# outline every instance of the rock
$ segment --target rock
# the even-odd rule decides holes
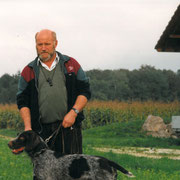
[[[144,131],[147,131],[147,135],[152,135],[153,137],[157,137],[168,138],[172,136],[173,135],[174,135],[172,130],[171,125],[166,125],[161,117],[151,115],[150,114],[144,123],[142,127],[143,132]]]

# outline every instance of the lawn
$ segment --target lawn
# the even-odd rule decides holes
[[[95,147],[103,147],[120,148],[124,146],[127,147],[150,147],[161,148],[180,149],[179,145],[180,143],[178,139],[164,139],[158,138],[148,137],[139,129],[140,125],[138,121],[130,122],[117,123],[100,127],[98,127],[86,130],[83,131],[83,149],[85,154],[104,156],[118,163],[122,166],[130,171],[135,175],[137,180],[179,180],[180,174],[180,160],[172,160],[167,158],[157,159],[148,158],[142,157],[136,157],[131,155],[123,154],[118,154],[110,152],[100,152],[93,149]],[[2,137],[0,139],[0,180],[32,180],[32,165],[29,158],[25,153],[18,155],[13,155],[7,145],[9,139]],[[0,131],[0,135],[12,137],[16,137],[17,131],[2,129]],[[118,180],[123,179],[129,179],[121,173],[118,173]]]
[[[150,147],[163,148],[180,149],[180,139],[166,138],[155,138],[150,136],[146,136],[144,132],[141,131],[142,123],[142,121],[127,121],[129,122],[114,123],[109,125],[88,129],[84,131],[83,130],[84,143],[83,143],[85,147],[88,145],[93,146],[112,147],[116,147],[116,148],[124,146],[135,147]]]

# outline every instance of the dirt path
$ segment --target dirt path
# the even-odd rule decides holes
[[[0,135],[0,138],[7,139],[5,140],[10,140],[14,139],[14,138],[2,135]]]
[[[96,151],[107,152],[111,152],[119,154],[125,154],[132,155],[137,157],[141,157],[152,158],[158,159],[166,157],[170,159],[176,160],[180,160],[180,150],[178,149],[162,149],[152,148],[134,147],[123,147],[118,149],[112,148],[101,148],[95,147],[92,149],[98,150]],[[14,138],[6,136],[0,135],[0,138],[7,139],[5,140],[10,140],[14,139]]]
[[[119,149],[105,148],[94,148],[95,150],[103,152],[111,152],[119,154],[126,154],[135,156],[139,157],[143,157],[152,158],[158,159],[166,157],[170,159],[176,160],[180,160],[180,150],[176,149],[164,149],[150,148],[134,147],[123,147]]]

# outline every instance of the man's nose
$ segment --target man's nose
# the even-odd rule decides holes
[[[42,49],[43,51],[46,50],[46,45],[42,45]]]

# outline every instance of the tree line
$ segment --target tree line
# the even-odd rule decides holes
[[[180,100],[180,69],[176,72],[169,70],[160,70],[148,65],[143,65],[138,70],[134,70],[130,71],[125,69],[111,70],[98,70],[96,69],[88,71],[86,73],[90,79],[92,94],[92,99],[108,100],[131,101],[145,101],[149,100],[156,101],[163,101],[167,102],[169,101]]]
[[[149,100],[156,101],[163,101],[167,102],[176,100],[180,101],[180,69],[176,72],[169,70],[160,70],[148,65],[144,65],[137,69],[131,71],[126,69],[108,70],[102,70],[96,69],[85,71],[90,80],[91,89],[92,93],[92,100],[96,99],[99,100],[104,100],[133,101],[145,101]],[[20,72],[14,75],[5,74],[0,77],[0,103],[3,104],[9,103],[8,104],[16,102],[16,96],[18,85],[18,81],[20,77]]]

